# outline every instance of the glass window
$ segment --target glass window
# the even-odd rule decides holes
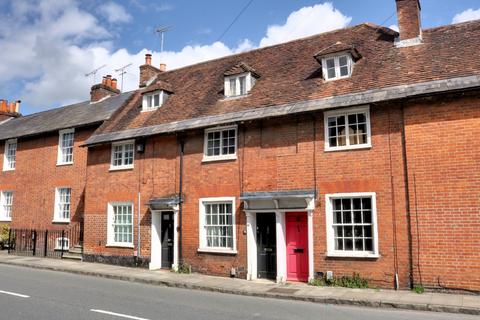
[[[59,144],[58,164],[66,164],[71,163],[73,162],[73,158],[74,136],[74,132],[75,131],[71,130],[60,131]]]
[[[161,91],[157,91],[152,93],[147,93],[143,95],[142,110],[145,111],[149,111],[154,110],[162,105],[166,100],[168,96],[162,89]]]
[[[110,233],[109,237],[111,244],[124,244],[129,245],[133,244],[133,204],[111,204],[111,206],[109,214],[111,215],[110,219],[111,223],[111,228],[108,229]]]
[[[211,130],[207,130],[205,136],[206,141],[205,148],[205,157],[213,157],[232,156],[236,155],[236,142],[237,128],[223,128],[225,129]]]
[[[71,200],[71,188],[57,188],[56,191],[56,198],[55,219],[53,220],[62,221],[66,221],[70,220]]]
[[[352,65],[352,61],[350,55],[343,55],[329,58],[325,58],[322,63],[323,67],[324,76],[326,80],[332,80],[351,76]]]
[[[370,145],[370,131],[369,112],[367,108],[362,108],[350,112],[347,110],[343,112],[339,111],[327,112],[325,114],[325,124],[326,128],[325,132],[326,136],[326,150],[361,147]]]
[[[331,205],[327,207],[327,214],[330,215],[328,221],[330,221],[328,236],[329,236],[329,253],[342,253],[346,255],[351,255],[376,254],[379,250],[375,248],[376,232],[376,227],[374,224],[376,214],[374,204],[375,196],[368,194],[355,194],[351,196],[345,195],[338,196],[334,195],[327,195]]]
[[[250,73],[245,74],[225,77],[225,86],[224,90],[225,92],[225,96],[229,97],[245,95],[247,94],[253,85],[254,79]]]
[[[234,249],[234,245],[233,226],[234,228],[232,202],[212,203],[205,202],[204,207],[205,246],[208,248],[217,248]]]
[[[14,170],[16,165],[16,160],[17,140],[15,139],[10,139],[12,140],[7,140],[5,144],[4,159],[4,163],[3,170],[6,171],[10,170]]]
[[[118,143],[112,144],[112,157],[111,164],[112,168],[129,168],[133,167],[134,155],[134,144],[132,141],[127,143]]]
[[[0,221],[10,221],[12,217],[13,194],[13,192],[11,191],[3,191],[1,194],[1,204]]]

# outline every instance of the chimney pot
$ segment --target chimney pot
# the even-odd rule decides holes
[[[145,64],[147,65],[151,65],[151,59],[152,55],[150,54],[146,54],[145,57]]]
[[[159,69],[159,70],[164,71],[166,71],[166,64],[165,63],[161,63]]]
[[[102,84],[106,85],[106,76],[103,76],[102,79]]]
[[[19,113],[20,105],[21,104],[21,100],[17,100],[15,104],[15,112],[18,113]]]
[[[106,81],[105,85],[109,87],[112,87],[111,80],[111,75],[107,75],[106,77]]]
[[[11,101],[9,107],[8,112],[11,113],[15,112],[15,108],[16,104],[14,101]]]
[[[0,111],[2,111],[6,112],[7,110],[6,106],[7,102],[6,100],[2,99],[0,99]]]
[[[420,38],[421,36],[421,8],[419,0],[396,0],[397,14],[398,23],[400,36],[400,40],[406,40]]]
[[[111,81],[111,86],[113,89],[117,89],[117,79],[115,78],[114,77]]]

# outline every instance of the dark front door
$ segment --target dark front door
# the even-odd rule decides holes
[[[256,213],[257,229],[257,277],[265,279],[276,279],[276,222],[275,213]]]
[[[174,216],[173,212],[161,212],[161,235],[162,255],[161,254],[162,263],[161,264],[162,268],[171,268],[173,263],[174,241],[174,236],[173,238],[174,230]]]

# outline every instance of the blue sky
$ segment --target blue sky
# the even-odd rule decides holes
[[[135,89],[138,82],[138,67],[143,61],[145,52],[153,52],[153,65],[166,62],[169,69],[310,35],[366,22],[371,22],[394,27],[397,23],[394,0],[338,0],[324,1],[302,0],[281,1],[277,0],[254,0],[226,34],[218,39],[239,12],[250,0],[232,1],[210,0],[198,1],[106,0],[0,0],[0,89],[0,98],[11,100],[22,99],[21,113],[27,114],[87,99],[94,79],[83,76],[88,72],[104,64],[108,65],[97,74],[97,79],[108,73],[116,76],[115,69],[131,62],[124,84],[126,90]],[[480,18],[480,0],[421,0],[423,28],[427,28]],[[154,30],[160,26],[171,26],[165,37],[165,52],[160,56],[160,41]]]

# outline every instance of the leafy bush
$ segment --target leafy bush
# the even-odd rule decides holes
[[[192,272],[191,267],[189,264],[181,264],[183,265],[179,265],[177,270],[176,271],[177,273],[186,274],[190,274]]]
[[[411,290],[418,294],[420,294],[424,293],[425,289],[422,285],[414,285],[413,289]]]
[[[327,279],[325,276],[321,278],[317,278],[309,282],[310,285],[317,286],[343,287],[350,288],[368,288],[368,280],[360,277],[360,275],[354,272],[353,276],[344,276],[337,278]]]
[[[7,243],[8,245],[9,233],[9,226],[7,225],[3,225],[1,226],[0,227],[0,247],[2,250]]]

